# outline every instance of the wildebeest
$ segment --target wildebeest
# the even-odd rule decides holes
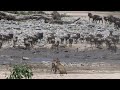
[[[54,33],[51,33],[47,38],[47,43],[51,44],[51,40],[52,42],[54,40],[55,42],[55,38]]]
[[[115,22],[115,17],[111,15],[107,16],[108,18],[109,24],[111,24]]]
[[[2,43],[3,45],[1,38],[0,40],[0,50],[2,47]]]
[[[91,17],[93,20],[93,16],[92,13],[88,13],[89,21],[90,21]]]
[[[117,29],[119,29],[120,27],[120,20],[116,20],[115,22],[114,20],[114,24]]]
[[[117,47],[115,43],[113,42],[112,38],[108,38],[110,37],[106,38],[106,46],[109,48],[107,49],[115,52],[117,51]]]
[[[93,21],[96,21],[96,24],[98,20],[99,22],[99,24],[101,20],[103,24],[103,20],[102,17],[98,15],[94,15],[93,17]]]
[[[43,33],[38,33],[34,36],[36,36],[36,38],[41,39],[39,40],[43,39]]]
[[[0,41],[1,39],[3,44],[4,43],[8,41],[8,42],[12,40],[13,38],[13,34],[12,34],[8,33],[10,34],[0,34]]]
[[[99,37],[95,40],[95,44],[97,45],[97,48],[101,49],[102,47],[101,46],[103,45],[104,41],[104,39]]]
[[[66,34],[68,35],[64,36],[64,40],[66,41],[66,45],[69,38],[70,38],[70,34]]]
[[[108,36],[105,41],[106,41],[106,46],[107,46],[109,50],[116,52],[117,48],[116,44],[118,43],[119,39],[115,38],[117,36],[113,37],[115,36]]]
[[[43,33],[39,33],[38,31],[38,33],[34,35],[34,37],[37,41],[40,40],[40,42],[42,38],[43,40]]]
[[[61,20],[61,16],[57,11],[53,11],[51,15],[52,15],[53,20]]]
[[[59,48],[59,41],[56,41],[55,43],[55,40],[53,44],[52,42],[52,50],[54,47],[57,51]]]
[[[62,45],[64,42],[64,37],[60,37],[61,43]]]
[[[105,16],[104,17],[105,22],[108,22],[108,18],[109,17]]]
[[[114,25],[117,29],[120,28],[120,18],[115,17],[111,15],[109,17],[108,15],[108,20],[110,24],[114,23]]]
[[[104,42],[103,36],[100,34],[93,35],[92,34],[88,35],[86,38],[85,36],[85,40],[88,42],[86,43],[90,43],[92,48],[93,48],[93,46],[94,44],[96,48],[101,48],[101,46]]]
[[[73,38],[69,38],[69,46],[72,47],[73,42]]]
[[[80,40],[82,44],[84,42],[85,36],[84,35],[80,35]]]
[[[119,40],[119,35],[112,35],[114,36],[110,36],[111,41],[115,44],[118,44]]]
[[[111,51],[116,53],[117,51],[117,46],[113,43],[111,43],[110,48]]]
[[[8,36],[8,40],[12,40],[14,35],[11,33],[9,33]]]
[[[80,34],[78,33],[76,33],[71,36],[71,39],[72,37],[76,44],[77,44],[79,37],[80,39]]]
[[[90,22],[90,18],[93,18],[91,19],[97,23],[98,20],[99,22],[99,24],[101,20],[103,24],[103,20],[101,16],[97,15],[92,15],[92,13],[88,13],[89,20]]]
[[[95,44],[95,45],[97,48],[101,48],[101,45],[103,45],[104,41],[103,35],[101,34],[96,34],[95,38],[94,36],[95,40],[94,38]]]
[[[14,37],[13,40],[13,46],[15,49],[18,39],[18,37]]]
[[[61,44],[63,44],[64,40],[66,44],[67,44],[69,37],[70,39],[71,33],[70,35],[69,33],[65,35],[61,37],[60,36]]]
[[[30,44],[30,47],[34,47],[32,46],[34,45],[38,42],[38,38],[34,35],[35,36],[27,36],[25,39],[26,42]],[[24,43],[25,43],[25,42],[24,41]]]
[[[25,49],[30,49],[30,43],[27,38],[24,38],[24,41]]]

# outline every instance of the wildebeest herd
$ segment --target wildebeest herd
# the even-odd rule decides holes
[[[102,17],[98,15],[93,15],[92,13],[88,13],[89,20],[89,22],[91,18],[93,22],[94,21],[97,23],[98,20],[99,22],[102,21],[102,24],[104,19],[105,23],[108,23],[109,21],[109,25],[110,24],[114,23],[114,25],[117,29],[120,28],[120,18],[118,18],[112,15],[106,16],[105,15],[102,19]]]
[[[46,40],[48,44],[52,44],[52,46],[56,47],[58,50],[59,45],[62,44],[67,44],[65,45],[69,44],[69,46],[72,46],[73,42],[74,44],[78,44],[78,42],[84,43],[85,41],[86,43],[91,45],[91,47],[95,46],[97,48],[102,48],[103,44],[106,44],[106,47],[111,50],[116,52],[117,45],[119,41],[119,35],[113,35],[113,31],[110,31],[110,33],[108,37],[104,38],[104,35],[102,34],[96,34],[94,35],[89,33],[89,32],[86,34],[83,33],[82,35],[79,31],[79,33],[65,33],[65,34],[61,36],[57,36],[56,33],[51,33],[48,35]],[[120,19],[115,17],[111,15],[110,16],[106,16],[103,18],[101,16],[97,15],[93,15],[92,13],[88,13],[89,21],[92,18],[95,22],[99,21],[100,22],[101,20],[103,24],[103,19],[104,19],[105,22],[114,23],[116,27],[119,27],[120,25]],[[33,46],[37,44],[38,40],[40,40],[44,38],[43,32],[40,32],[32,36],[26,36],[24,39],[24,41],[25,49],[29,49],[33,47]],[[0,48],[2,47],[3,43],[8,41],[9,42],[13,40],[13,47],[15,47],[17,43],[18,39],[14,34],[8,33],[10,34],[4,35],[5,34],[0,34]],[[55,39],[58,38],[60,39]]]

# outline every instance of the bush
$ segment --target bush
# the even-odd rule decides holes
[[[9,79],[28,79],[32,78],[33,74],[32,70],[29,66],[25,65],[15,65],[13,68],[9,77],[6,78]]]

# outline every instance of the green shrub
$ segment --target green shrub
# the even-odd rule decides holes
[[[16,65],[14,66],[13,67],[13,68],[9,77],[6,78],[8,79],[28,79],[32,78],[33,74],[32,69],[27,65]]]

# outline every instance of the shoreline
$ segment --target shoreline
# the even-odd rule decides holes
[[[106,73],[108,72],[104,73],[98,73],[94,72],[93,74],[93,71],[89,71],[91,72],[90,74],[87,70],[87,73],[83,73],[69,74],[60,75],[60,74],[45,73],[43,72],[44,73],[33,72],[33,77],[30,79],[120,79],[120,71],[112,72]],[[10,72],[8,71],[3,71],[5,70],[1,71],[0,72],[0,79],[6,79],[10,74]]]

